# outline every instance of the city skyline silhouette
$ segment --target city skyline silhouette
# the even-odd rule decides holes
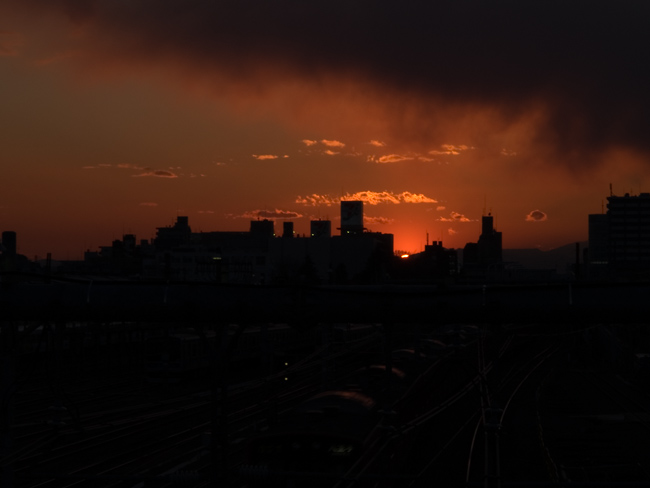
[[[491,210],[506,247],[551,249],[587,239],[585,215],[599,212],[609,183],[617,194],[638,194],[648,187],[648,73],[638,65],[648,43],[644,5],[633,3],[612,9],[603,4],[550,5],[544,2],[492,6],[420,5],[409,10],[384,3],[314,3],[296,10],[255,3],[255,8],[198,4],[178,16],[172,1],[149,16],[147,3],[136,3],[128,11],[107,2],[47,2],[8,0],[0,7],[0,72],[3,82],[2,134],[0,223],[20,234],[21,253],[31,257],[51,252],[58,259],[80,259],[86,249],[94,249],[127,233],[151,239],[156,225],[172,222],[176,215],[188,215],[197,229],[245,231],[251,218],[292,219],[296,233],[307,234],[311,219],[327,219],[341,198],[365,201],[368,229],[395,235],[395,248],[415,252],[425,249],[426,235],[455,249],[474,239],[482,215]]]
[[[650,111],[650,3],[644,2],[561,1],[448,2],[236,0],[1,0],[0,9],[0,487],[338,486],[343,487],[638,485],[650,482],[650,449],[645,428],[650,417],[650,335],[647,322],[650,287]]]

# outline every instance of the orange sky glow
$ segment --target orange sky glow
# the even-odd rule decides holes
[[[247,230],[251,218],[274,218],[279,235],[282,221],[293,220],[296,233],[308,234],[310,220],[327,217],[338,228],[340,199],[363,199],[366,228],[394,235],[395,248],[411,253],[422,251],[426,241],[443,241],[444,247],[459,248],[478,239],[481,214],[491,211],[506,248],[552,248],[587,239],[587,214],[600,212],[611,182],[616,194],[650,192],[647,142],[634,131],[643,120],[628,98],[607,102],[608,85],[581,88],[581,72],[558,75],[542,70],[519,81],[515,51],[508,63],[496,57],[486,66],[477,66],[486,55],[469,56],[482,42],[466,46],[462,35],[456,44],[428,49],[430,25],[403,46],[359,41],[359,53],[339,49],[334,34],[311,38],[301,25],[295,39],[305,39],[304,49],[286,32],[282,38],[269,38],[277,29],[259,34],[265,12],[253,19],[250,33],[209,28],[198,2],[167,2],[183,10],[183,15],[161,8],[153,18],[146,13],[155,7],[151,1],[134,1],[130,8],[105,0],[69,2],[8,1],[0,9],[0,229],[17,231],[19,252],[31,258],[52,252],[54,259],[75,259],[130,232],[142,240],[155,237],[155,228],[172,224],[177,215],[187,215],[193,231]],[[562,64],[565,51],[584,57],[579,50],[561,45],[549,54],[536,48],[539,61],[529,66]],[[456,50],[452,64],[435,56]],[[628,77],[626,64],[615,66],[618,77]],[[592,77],[592,65],[584,62],[585,80]],[[358,12],[348,6],[347,18],[351,24]],[[233,22],[247,20],[241,12],[232,12]],[[491,40],[495,33],[473,33]],[[648,100],[636,98],[642,110]],[[520,28],[510,35],[526,35]],[[284,25],[284,16],[272,20]]]

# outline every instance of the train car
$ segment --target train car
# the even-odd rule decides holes
[[[207,331],[201,336],[191,329],[178,331],[164,336],[153,336],[147,339],[145,346],[145,367],[147,380],[152,383],[161,382],[178,382],[190,376],[207,369],[211,360],[211,355],[214,355],[216,335],[213,331]]]
[[[148,338],[145,345],[145,366],[147,380],[151,382],[177,382],[194,374],[198,374],[210,367],[211,361],[223,359],[218,354],[228,354],[228,360],[231,366],[236,366],[237,374],[269,374],[285,367],[293,361],[295,355],[314,345],[308,332],[283,324],[269,324],[244,327],[238,331],[238,326],[232,325],[225,331],[226,335],[225,340],[231,342],[226,348],[221,343],[222,339],[213,330],[207,330],[200,334],[195,330],[190,328],[176,330],[166,335],[155,335]]]
[[[365,470],[376,473],[382,472],[384,463],[404,463],[411,448],[410,443],[418,431],[412,428],[410,433],[397,435],[393,429],[421,416],[441,401],[433,385],[448,368],[439,369],[446,356],[456,348],[427,335],[413,340],[413,347],[404,347],[390,352],[390,366],[378,360],[364,367],[355,370],[341,380],[339,389],[319,394],[287,412],[281,420],[270,426],[268,432],[251,438],[242,475],[250,480],[250,486],[333,486],[343,478]]]
[[[313,396],[288,412],[264,433],[250,440],[243,475],[251,479],[251,486],[301,486],[301,482],[308,482],[309,486],[331,486],[351,469],[360,458],[371,449],[381,424],[390,414],[391,407],[408,392],[418,375],[416,368],[425,369],[424,356],[415,357],[412,351],[396,350],[393,354],[402,367],[395,365],[388,370],[386,364],[372,364],[358,369],[343,379],[341,389],[322,392]],[[407,368],[409,372],[405,372],[401,367]]]
[[[324,392],[314,396],[297,407],[267,433],[258,436],[248,444],[247,465],[243,469],[243,475],[249,476],[253,473],[265,473],[265,475],[252,480],[262,486],[296,486],[295,481],[301,479],[311,486],[328,486],[347,471],[365,450],[368,434],[378,421],[377,401],[361,392],[343,390]]]

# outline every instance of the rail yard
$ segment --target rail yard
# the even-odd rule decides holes
[[[650,428],[649,374],[644,354],[648,337],[644,326],[567,323],[499,323],[445,324],[388,322],[384,323],[234,324],[197,323],[4,321],[2,334],[12,333],[13,350],[4,354],[2,486],[32,487],[269,486],[515,486],[584,483],[610,486],[650,481],[650,450],[644,441]]]

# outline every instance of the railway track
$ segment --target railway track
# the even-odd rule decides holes
[[[217,393],[195,388],[210,386],[210,381],[199,381],[191,387],[147,384],[139,375],[125,375],[92,380],[78,375],[58,375],[55,392],[49,387],[51,378],[27,381],[14,398],[13,454],[2,463],[10,463],[19,487],[122,486],[126,483],[153,482],[158,486],[190,482],[197,486],[208,483],[218,475],[214,472],[215,459],[210,447],[214,434],[226,436],[219,451],[228,456],[228,470],[232,470],[240,462],[244,439],[267,424],[271,416],[319,390],[322,382],[320,371],[324,360],[333,364],[332,380],[353,366],[357,360],[338,346],[326,352],[317,351],[276,374],[259,379],[239,382]],[[358,352],[368,345],[364,340],[345,345]],[[225,401],[224,418],[216,416],[213,407]],[[60,405],[54,415],[58,417],[53,423],[50,407],[54,404]],[[225,432],[219,432],[219,425],[227,426]]]
[[[554,464],[557,478],[560,482],[602,484],[610,486],[650,484],[650,449],[647,444],[647,438],[650,433],[650,394],[626,377],[626,371],[617,371],[604,361],[600,364],[575,360],[563,367],[562,374],[550,375],[543,389],[540,404],[540,412],[546,447]]]
[[[650,481],[650,450],[644,443],[650,429],[650,398],[612,372],[565,361],[568,356],[575,358],[574,339],[582,330],[561,336],[544,332],[544,327],[503,327],[474,341],[442,353],[424,376],[432,395],[418,406],[401,405],[399,416],[386,412],[374,433],[367,454],[341,479],[330,479],[338,487],[462,485],[494,486],[498,483],[523,485],[527,482],[634,483]],[[48,381],[29,378],[14,398],[14,447],[11,462],[18,485],[29,488],[78,487],[211,486],[217,479],[239,487],[246,483],[237,476],[247,439],[272,424],[274,416],[286,415],[293,406],[331,384],[345,384],[347,376],[368,361],[367,357],[382,357],[381,343],[361,341],[318,349],[276,374],[218,387],[205,378],[190,385],[150,385],[136,375],[93,379],[80,374],[61,378],[56,391],[46,388]],[[54,399],[67,408],[60,413],[61,423],[47,422]],[[491,423],[498,428],[488,432]]]

